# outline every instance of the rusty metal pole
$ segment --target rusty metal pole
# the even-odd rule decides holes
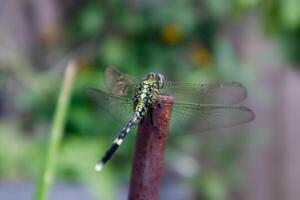
[[[160,179],[163,167],[164,152],[167,139],[168,126],[172,108],[173,102],[173,98],[169,96],[158,96],[159,102],[162,102],[160,108],[156,108],[152,109],[152,115],[150,114],[139,124],[138,130],[133,163],[131,179],[128,200],[157,200],[159,196],[160,184]]]

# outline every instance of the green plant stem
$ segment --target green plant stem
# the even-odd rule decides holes
[[[54,116],[52,127],[51,126],[50,140],[47,152],[45,164],[42,170],[43,170],[38,183],[35,198],[37,200],[43,200],[47,199],[48,193],[53,181],[54,174],[55,168],[55,164],[58,150],[62,136],[68,108],[73,84],[77,73],[78,67],[75,60],[68,62],[66,69],[62,86],[59,96]]]

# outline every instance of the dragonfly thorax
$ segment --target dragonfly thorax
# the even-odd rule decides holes
[[[153,105],[156,101],[159,90],[160,89],[164,86],[164,79],[163,75],[156,73],[149,73],[137,84],[136,91],[135,95],[133,99],[134,103],[134,111],[139,113],[140,117],[142,118],[145,116],[151,105]]]

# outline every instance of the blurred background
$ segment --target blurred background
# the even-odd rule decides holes
[[[55,109],[67,62],[74,58],[79,64],[79,69],[75,80],[64,127],[64,133],[58,153],[54,185],[50,192],[50,199],[90,199],[127,199],[135,137],[131,133],[115,156],[100,174],[95,173],[93,167],[110,144],[121,127],[120,123],[108,119],[107,113],[95,108],[86,96],[84,89],[87,85],[104,89],[103,74],[105,64],[112,64],[122,72],[139,77],[150,71],[159,72],[165,75],[167,79],[195,83],[202,83],[226,81],[240,81],[248,90],[248,98],[243,104],[251,108],[256,114],[255,121],[241,126],[199,134],[186,134],[190,130],[177,130],[181,135],[173,137],[171,128],[165,159],[165,166],[162,178],[160,199],[184,200],[195,199],[220,200],[227,199],[274,200],[278,199],[295,200],[300,198],[300,147],[298,143],[300,136],[298,125],[300,121],[300,74],[300,2],[292,0],[232,0],[228,1],[216,0],[175,0],[171,1],[151,0],[102,1],[90,0],[0,0],[0,199],[33,199],[45,158]]]

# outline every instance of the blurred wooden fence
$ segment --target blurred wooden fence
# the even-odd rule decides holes
[[[238,25],[229,31],[232,27],[228,27],[228,36],[236,45],[240,56],[248,65],[254,69],[255,86],[249,92],[249,96],[253,103],[254,110],[256,114],[256,118],[253,127],[253,132],[259,131],[267,135],[265,144],[253,149],[249,149],[245,151],[244,160],[248,172],[247,176],[248,178],[244,194],[244,199],[253,200],[296,200],[300,199],[300,147],[299,143],[300,139],[300,131],[299,127],[300,123],[300,73],[291,66],[287,66],[283,61],[282,54],[272,39],[267,37],[261,30],[262,25],[255,15],[250,15]],[[232,35],[236,36],[233,39]]]

